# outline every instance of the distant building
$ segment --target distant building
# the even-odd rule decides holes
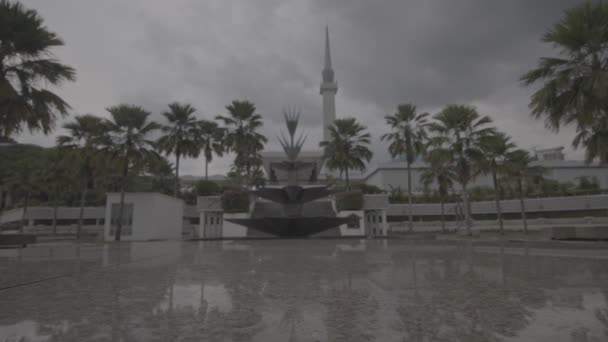
[[[608,189],[608,165],[599,163],[592,163],[588,164],[581,161],[564,160],[563,154],[556,153],[562,149],[560,148],[539,151],[535,151],[538,159],[531,164],[545,168],[544,178],[550,179],[561,182],[571,182],[576,184],[581,177],[588,177],[596,179],[601,189]],[[404,161],[396,160],[372,166],[363,176],[362,179],[366,184],[375,186],[388,191],[392,189],[401,188],[401,190],[406,191],[408,186],[407,171],[407,165]],[[428,164],[423,162],[416,162],[411,165],[412,185],[413,192],[423,192],[423,185],[421,181],[421,176],[428,167]],[[490,175],[479,175],[470,186],[492,186],[492,181]]]
[[[546,161],[563,160],[565,159],[564,152],[563,154],[564,147],[555,147],[557,148],[539,149],[535,149],[534,152],[535,158],[540,161]]]

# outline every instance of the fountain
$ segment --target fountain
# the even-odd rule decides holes
[[[336,216],[336,211],[331,200],[326,199],[331,193],[327,186],[321,185],[300,185],[298,174],[310,172],[309,181],[314,183],[317,179],[318,166],[314,163],[297,160],[306,138],[302,134],[296,140],[296,132],[299,120],[299,111],[283,112],[289,137],[285,137],[282,133],[278,138],[287,158],[271,168],[269,177],[272,181],[275,177],[274,168],[287,173],[287,184],[276,186],[263,187],[251,192],[257,197],[251,208],[249,218],[227,219],[228,221],[259,231],[279,237],[305,237],[319,233],[353,221],[352,217],[343,218]]]

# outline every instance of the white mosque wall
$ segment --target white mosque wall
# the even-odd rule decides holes
[[[350,217],[351,215],[355,215],[359,217],[359,221],[356,227],[352,225],[344,224],[339,227],[341,237],[342,236],[365,236],[365,218],[364,211],[352,211],[347,210],[338,212],[337,217]]]
[[[547,162],[539,163],[545,170],[543,177],[561,182],[571,182],[575,184],[579,181],[580,177],[593,177],[598,180],[600,188],[604,189],[608,189],[608,166],[586,165],[582,162],[564,161],[556,161],[551,163]],[[407,169],[403,165],[387,167],[381,166],[367,175],[364,179],[365,183],[369,185],[374,185],[382,189],[389,191],[392,189],[399,188],[403,191],[407,191],[408,187]],[[421,181],[421,176],[426,168],[417,166],[411,169],[412,185],[412,190],[416,193],[422,192],[424,187]],[[471,186],[492,186],[492,180],[490,175],[480,175],[472,182]],[[437,184],[432,184],[431,187],[435,188]]]
[[[608,195],[590,195],[586,196],[557,197],[545,198],[530,198],[523,201],[527,212],[544,213],[575,211],[602,210],[608,210]],[[439,203],[426,203],[424,204],[412,204],[412,213],[417,216],[439,216],[441,212]],[[492,214],[496,214],[496,207],[494,201],[471,202],[471,210],[473,215]],[[519,200],[505,200],[501,201],[502,214],[515,213],[517,214],[521,212]],[[408,204],[391,204],[386,212],[390,216],[406,216],[410,213]],[[457,210],[457,203],[445,203],[445,215],[454,215]]]
[[[124,232],[121,236],[121,240],[128,241],[143,241],[160,239],[171,240],[182,240],[184,204],[182,200],[158,193],[125,193],[125,204],[131,204],[133,207],[131,228],[123,226]],[[115,238],[111,232],[111,224],[112,206],[120,203],[120,193],[109,193],[107,196],[105,216],[104,235],[106,241],[111,241]]]
[[[241,238],[247,236],[247,228],[243,226],[227,221],[232,218],[235,219],[249,218],[249,213],[224,213],[222,222],[223,226],[222,233],[222,238]]]

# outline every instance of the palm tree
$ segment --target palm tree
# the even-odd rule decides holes
[[[115,240],[119,242],[121,235],[124,208],[125,192],[131,169],[141,168],[151,159],[156,159],[160,157],[155,151],[155,143],[147,138],[150,133],[160,128],[160,125],[153,121],[148,120],[150,113],[141,107],[132,105],[122,104],[107,109],[111,116],[111,120],[105,120],[104,123],[106,134],[103,141],[103,150],[115,160],[120,171],[120,202],[117,226],[115,232]]]
[[[455,181],[461,185],[464,206],[466,225],[468,234],[471,234],[472,221],[470,215],[471,211],[468,193],[468,185],[474,180],[481,170],[483,154],[482,143],[486,137],[495,133],[495,129],[491,127],[486,126],[493,121],[487,116],[480,116],[474,107],[463,105],[448,105],[441,112],[434,116],[435,122],[432,122],[428,128],[437,135],[431,138],[431,142],[438,149],[443,149],[447,153],[451,154],[453,159],[453,165],[456,176]]]
[[[438,187],[438,191],[440,199],[441,217],[441,224],[442,232],[446,232],[445,221],[445,210],[444,208],[445,202],[450,190],[453,186],[453,181],[456,177],[453,167],[451,155],[445,150],[440,148],[433,150],[431,145],[429,146],[425,156],[426,161],[429,163],[429,167],[425,170],[421,176],[421,182],[426,186],[436,183]]]
[[[356,170],[365,170],[366,162],[370,161],[373,155],[369,148],[371,136],[366,132],[367,128],[357,122],[355,118],[336,119],[333,124],[329,126],[330,140],[320,142],[319,146],[324,149],[323,159],[327,161],[332,161],[328,168],[334,165],[345,172],[346,186],[350,191],[349,169]]]
[[[217,116],[216,119],[222,122],[226,127],[225,146],[227,151],[236,153],[236,155],[233,166],[237,176],[240,179],[245,178],[247,184],[250,184],[253,178],[251,173],[260,167],[261,163],[261,157],[260,153],[268,139],[257,131],[263,126],[262,118],[260,114],[256,114],[256,108],[254,104],[248,101],[239,101],[235,100],[229,105],[225,107],[229,114],[225,116]]]
[[[75,238],[79,239],[82,228],[87,194],[95,172],[95,159],[99,149],[100,140],[104,130],[103,119],[90,114],[76,116],[74,121],[65,124],[63,128],[67,130],[69,134],[60,136],[56,139],[60,147],[68,149],[72,151],[71,155],[75,160],[78,165],[78,176],[80,177],[82,189],[80,199],[78,224]]]
[[[381,140],[386,140],[390,142],[388,149],[390,154],[394,158],[405,155],[407,166],[408,190],[409,231],[413,229],[412,195],[411,172],[411,165],[416,159],[420,155],[424,152],[424,148],[426,137],[426,130],[428,113],[417,113],[416,105],[410,104],[403,104],[398,106],[397,112],[391,116],[385,116],[386,123],[390,126],[392,132],[382,135]]]
[[[49,31],[44,24],[43,20],[35,10],[25,8],[19,1],[0,0],[0,136],[7,136],[20,131],[25,126],[30,130],[41,130],[46,134],[52,130],[56,117],[66,115],[70,107],[64,100],[54,93],[48,90],[46,86],[56,86],[65,81],[75,81],[75,70],[52,57],[51,49],[64,44],[62,40],[54,33]]]
[[[10,169],[11,173],[7,180],[7,183],[14,188],[18,189],[23,195],[23,206],[22,217],[19,226],[20,233],[23,233],[25,222],[27,218],[27,214],[32,193],[42,188],[42,150],[33,150],[27,155],[22,157],[11,165]]]
[[[536,167],[530,166],[533,160],[529,152],[525,150],[520,149],[509,152],[506,156],[503,166],[506,181],[515,183],[516,191],[518,195],[520,203],[521,216],[525,234],[528,234],[525,204],[524,199],[526,195],[525,190],[530,179],[543,173],[544,170],[540,167]]]
[[[57,235],[57,221],[59,201],[62,191],[62,187],[66,186],[70,179],[70,174],[72,171],[69,166],[70,162],[68,154],[63,150],[59,148],[53,148],[46,151],[44,155],[43,181],[52,198],[53,206],[53,210],[52,229],[53,235]]]
[[[161,113],[170,124],[160,127],[164,134],[158,141],[158,147],[167,154],[175,154],[175,183],[174,196],[178,197],[180,188],[179,175],[179,167],[180,157],[197,157],[200,152],[199,137],[199,122],[194,115],[196,109],[189,104],[182,104],[176,102],[169,104],[169,111]]]
[[[208,165],[213,159],[213,153],[219,157],[222,156],[225,150],[224,143],[224,129],[220,128],[216,122],[204,120],[199,121],[199,145],[202,149],[205,160],[205,179],[208,180]]]
[[[587,164],[597,158],[602,163],[608,163],[608,120],[597,121],[591,128],[584,128],[580,127],[573,141],[574,148],[577,148],[582,145],[586,148],[585,155]]]
[[[531,96],[532,115],[537,118],[545,118],[546,126],[557,131],[562,124],[576,124],[577,130],[585,136],[595,136],[594,139],[578,139],[574,141],[575,146],[582,145],[588,150],[587,158],[599,157],[601,161],[608,161],[605,154],[594,153],[596,146],[608,146],[608,136],[606,132],[608,117],[608,96],[606,90],[608,80],[605,75],[608,70],[608,56],[606,48],[608,41],[608,3],[601,1],[588,1],[565,12],[564,18],[545,33],[541,41],[552,45],[559,50],[559,57],[541,57],[537,67],[520,77],[523,84],[528,86],[539,82],[542,86]]]
[[[504,236],[504,228],[500,201],[502,197],[502,189],[498,182],[497,175],[499,170],[499,166],[505,159],[515,146],[515,144],[510,141],[510,137],[501,132],[497,132],[496,134],[490,135],[485,138],[482,145],[482,149],[484,154],[484,169],[492,175],[495,202],[499,224],[500,233]]]

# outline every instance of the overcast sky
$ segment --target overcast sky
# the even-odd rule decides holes
[[[303,128],[308,134],[307,149],[314,149],[321,136],[321,98],[319,94],[324,44],[324,25],[329,24],[333,63],[339,88],[336,100],[337,118],[354,116],[368,126],[374,138],[375,162],[387,161],[386,147],[378,138],[387,131],[382,116],[393,113],[398,103],[413,102],[421,110],[436,114],[444,104],[473,104],[482,114],[491,116],[498,127],[510,135],[523,148],[566,146],[569,158],[581,159],[583,154],[570,148],[574,130],[566,129],[557,134],[545,129],[543,122],[532,120],[527,104],[532,90],[521,87],[517,79],[541,57],[556,53],[539,41],[542,34],[563,15],[563,10],[582,2],[578,0],[377,0],[254,0],[103,0],[23,0],[26,6],[38,10],[49,28],[65,40],[66,46],[55,51],[57,57],[78,70],[78,80],[57,90],[73,107],[73,114],[91,113],[106,117],[105,107],[121,103],[138,104],[152,112],[154,118],[160,121],[160,114],[171,101],[189,102],[197,108],[199,117],[208,119],[225,112],[224,107],[234,99],[246,99],[255,103],[264,119],[264,132],[270,139],[269,149],[277,148],[276,134],[282,126],[282,109],[290,105],[301,109]],[[182,163],[180,174],[204,174],[203,160],[187,160]],[[17,140],[51,146],[56,135],[47,136],[23,134]],[[229,156],[210,164],[210,174],[225,173],[232,161]],[[55,134],[61,134],[60,122]]]

